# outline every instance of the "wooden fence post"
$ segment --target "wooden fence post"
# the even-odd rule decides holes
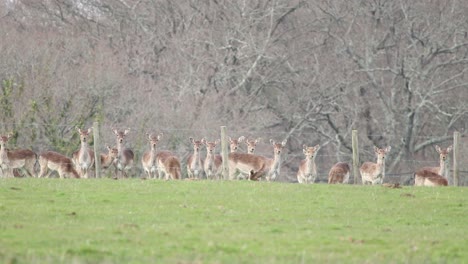
[[[224,180],[228,180],[229,178],[228,158],[228,148],[226,130],[226,126],[221,126],[221,145],[222,165],[222,175]]]
[[[93,123],[93,136],[94,146],[95,166],[95,178],[101,178],[101,169],[100,150],[100,132],[101,126],[100,128],[100,123],[96,121],[96,122]]]
[[[459,159],[459,155],[460,143],[459,144],[460,133],[457,131],[454,132],[453,141],[453,184],[454,186],[458,186],[459,184],[459,167],[458,163]]]
[[[359,156],[358,137],[358,131],[356,130],[352,130],[352,142],[353,162],[353,168],[354,180],[354,184],[358,184],[359,166]]]

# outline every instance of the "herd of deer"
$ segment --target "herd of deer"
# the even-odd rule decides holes
[[[0,136],[0,170],[3,177],[10,177],[19,176],[17,169],[22,170],[25,175],[32,177],[36,176],[35,167],[37,160],[41,169],[36,177],[49,177],[52,171],[56,171],[60,178],[87,178],[95,163],[95,156],[87,141],[93,129],[84,130],[77,128],[81,143],[80,148],[73,153],[71,158],[53,151],[44,151],[39,156],[31,150],[26,149],[12,150],[7,149],[6,144],[12,135]],[[229,138],[230,153],[228,155],[229,179],[241,179],[274,181],[280,175],[281,161],[281,153],[286,144],[286,140],[279,143],[269,139],[274,151],[273,159],[254,154],[255,148],[260,139],[249,140],[242,136],[236,139]],[[150,148],[142,154],[141,163],[148,179],[181,179],[181,162],[171,151],[157,150],[157,145],[164,135],[146,133]],[[193,151],[188,158],[186,163],[187,175],[189,179],[202,179],[204,172],[206,179],[221,179],[222,171],[222,156],[215,154],[215,150],[220,141],[208,141],[204,138],[197,140],[190,138],[193,147]],[[127,177],[127,172],[133,165],[135,156],[132,150],[125,147],[125,139],[130,129],[122,131],[111,129],[116,136],[116,148],[107,147],[108,152],[100,155],[101,168],[106,169],[113,165],[115,170],[115,178]],[[440,162],[439,167],[425,167],[418,170],[413,174],[414,186],[448,186],[448,155],[453,147],[443,149],[436,145],[436,149],[439,154]],[[377,158],[377,162],[364,162],[360,168],[360,172],[363,184],[382,184],[385,177],[385,157],[392,147],[389,146],[383,149],[373,147]],[[298,183],[315,183],[317,176],[317,167],[315,163],[315,158],[320,146],[309,147],[303,144],[303,152],[306,158],[300,162],[297,174]],[[348,183],[350,175],[350,166],[345,162],[338,162],[329,171],[328,184]],[[243,141],[247,146],[247,153],[236,152]],[[200,152],[203,145],[206,149],[206,157],[202,160]]]

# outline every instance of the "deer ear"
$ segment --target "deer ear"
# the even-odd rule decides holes
[[[374,146],[374,152],[377,153],[378,153],[379,149],[378,147]]]
[[[92,131],[92,127],[88,128],[88,133],[91,133]]]
[[[204,138],[202,138],[201,141],[202,144],[206,145],[206,139]]]
[[[270,139],[270,144],[274,145],[275,143],[276,142],[272,139]]]
[[[195,140],[191,137],[189,137],[190,142],[193,143],[194,141]]]
[[[453,148],[453,147],[451,144],[448,148],[447,146],[447,152],[451,152]]]
[[[244,141],[245,137],[244,136],[240,136],[238,139],[239,144],[240,143]]]
[[[318,144],[313,148],[317,151],[319,149],[320,149],[321,146]]]
[[[113,128],[112,129],[113,133],[116,135],[118,135],[118,133],[117,129]]]
[[[217,145],[219,144],[220,140],[221,139],[216,139],[214,143]]]
[[[441,148],[437,145],[436,144],[435,148],[438,153],[442,152],[441,151]]]
[[[129,128],[127,128],[124,132],[125,136],[126,135],[132,130]]]
[[[385,150],[385,152],[390,152],[391,148],[391,146],[388,146]]]
[[[284,147],[286,144],[287,143],[287,139],[286,139],[282,141],[282,146]]]
[[[109,152],[111,149],[111,147],[107,145],[106,147]]]

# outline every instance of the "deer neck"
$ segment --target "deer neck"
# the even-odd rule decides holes
[[[381,158],[380,157],[377,161],[377,167],[379,168],[382,175],[385,175],[385,160]]]
[[[447,158],[444,162],[444,160],[440,160],[439,172],[438,174],[448,179],[449,167],[449,163]]]
[[[307,157],[305,160],[305,170],[306,174],[315,174],[316,171],[315,156],[313,158]]]
[[[279,171],[281,167],[281,158],[280,154],[275,153],[273,160],[269,160],[271,161],[271,166],[270,171],[277,171],[279,175]]]

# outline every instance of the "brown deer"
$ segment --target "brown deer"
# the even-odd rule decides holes
[[[222,166],[222,157],[219,155],[215,155],[215,150],[220,141],[218,140],[213,141],[215,142],[209,142],[203,139],[202,142],[205,145],[206,149],[206,157],[204,161],[204,171],[207,178],[208,179],[220,179],[221,172]]]
[[[156,147],[160,139],[161,139],[163,135],[161,132],[159,135],[155,135],[148,133],[146,133],[148,141],[150,145],[150,150],[146,151],[143,155],[141,160],[143,168],[147,175],[149,179],[156,179],[157,168],[156,155]]]
[[[39,178],[44,177],[49,177],[51,172],[49,170],[58,172],[60,178],[80,178],[80,176],[74,168],[73,163],[71,159],[59,153],[51,151],[44,151],[39,156],[40,172],[38,176]]]
[[[230,153],[238,152],[237,151],[238,149],[240,144],[244,141],[245,137],[244,136],[240,136],[238,139],[234,139],[230,137],[229,136],[229,141]]]
[[[298,171],[297,176],[298,181],[300,184],[304,183],[306,184],[315,182],[317,175],[317,168],[315,162],[316,153],[317,153],[320,147],[320,145],[316,145],[315,147],[309,147],[305,145],[303,145],[303,152],[305,156],[305,159],[301,161]]]
[[[193,153],[189,155],[188,159],[187,160],[187,172],[188,178],[193,179],[203,178],[202,177],[203,166],[201,160],[200,149],[203,144],[202,142],[206,139],[202,138],[201,140],[194,140],[191,136],[189,139],[193,146]]]
[[[88,178],[89,171],[94,164],[94,158],[95,160],[94,151],[88,146],[88,138],[92,132],[92,128],[88,128],[88,130],[82,130],[77,127],[77,130],[80,136],[80,149],[72,153],[72,159],[74,163],[76,168],[77,168],[81,178]]]
[[[449,178],[449,173],[450,169],[449,164],[449,154],[452,150],[452,146],[446,147],[448,148],[443,149],[436,145],[435,148],[436,150],[439,154],[439,166],[437,167],[424,167],[419,170],[420,171],[429,171],[439,175],[443,177],[448,180]]]
[[[350,172],[350,167],[348,163],[344,162],[337,162],[330,170],[328,176],[328,184],[334,184],[341,183],[346,184],[349,182]]]
[[[367,184],[369,183],[373,185],[378,184],[382,184],[385,177],[385,158],[388,152],[391,150],[391,145],[383,149],[378,148],[374,146],[374,151],[377,157],[377,163],[369,162],[364,162],[360,168],[360,172],[363,184]]]
[[[112,131],[116,136],[117,147],[118,151],[118,155],[116,159],[115,158],[113,163],[115,167],[115,177],[119,178],[118,172],[120,171],[123,177],[127,178],[127,170],[130,170],[132,168],[134,160],[134,154],[132,150],[125,147],[125,139],[130,131],[129,127],[123,131],[119,131],[113,127]]]
[[[174,180],[181,179],[181,167],[180,160],[174,155],[169,151],[164,150],[162,151],[157,152],[156,156],[156,160],[158,173],[158,178],[161,179],[170,180],[170,179]],[[159,141],[162,137],[164,133],[160,133],[159,136]]]
[[[256,138],[258,139],[245,139],[245,143],[247,147],[247,153],[250,154],[254,154],[256,147],[256,145],[260,142],[261,138]]]
[[[3,177],[14,177],[15,172],[14,169],[24,169],[26,176],[35,177],[34,166],[37,159],[37,155],[32,151],[27,149],[11,150],[7,150],[6,146],[9,140],[13,136],[11,133],[5,136],[4,135],[0,136],[0,168]]]
[[[285,140],[280,143],[276,143],[274,140],[270,139],[270,143],[273,145],[274,151],[274,158],[272,159],[252,154],[244,153],[239,153],[235,152],[228,155],[229,163],[229,171],[230,179],[234,179],[238,177],[241,173],[249,175],[251,180],[258,180],[263,177],[265,177],[267,181],[273,181],[280,175],[281,161],[281,153],[287,141]]]
[[[417,186],[447,186],[448,182],[446,178],[438,174],[433,171],[425,169],[419,169],[414,175],[414,185]]]
[[[108,150],[107,154],[102,153],[100,154],[101,166],[102,169],[106,169],[110,167],[114,161],[118,156],[118,150],[119,149],[108,146],[106,146],[107,150]]]

